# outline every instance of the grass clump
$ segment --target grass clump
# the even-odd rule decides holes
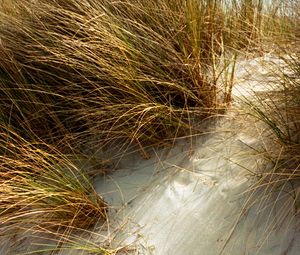
[[[278,27],[272,24],[271,20],[277,20],[283,25],[296,18],[283,12],[289,9],[280,3],[265,4],[261,1],[211,1],[197,0],[179,1],[165,0],[161,1],[131,0],[114,1],[102,0],[30,1],[26,4],[19,0],[9,4],[4,4],[1,12],[0,41],[0,63],[1,91],[4,99],[0,115],[6,117],[15,128],[25,130],[24,135],[42,138],[52,143],[63,140],[76,140],[77,145],[83,143],[91,136],[97,137],[95,144],[106,144],[117,139],[123,139],[129,143],[135,142],[143,146],[149,144],[158,144],[165,140],[201,131],[195,127],[195,120],[199,121],[215,115],[229,103],[232,83],[230,81],[220,86],[220,78],[230,65],[224,65],[224,59],[235,51],[253,47],[266,35],[274,34]]]
[[[9,116],[10,123],[25,131],[25,135],[41,137],[52,143],[63,140],[76,141],[73,146],[86,142],[88,137],[94,136],[97,146],[121,139],[129,143],[136,143],[141,146],[159,144],[163,141],[201,131],[195,124],[195,120],[200,121],[217,114],[229,103],[232,83],[228,82],[220,85],[220,78],[230,65],[224,65],[224,59],[234,51],[248,48],[264,36],[263,24],[271,22],[263,17],[271,12],[262,1],[211,1],[197,0],[179,1],[165,0],[161,1],[131,0],[113,1],[79,0],[53,1],[37,0],[24,4],[23,1],[16,1],[2,9],[0,32],[0,58],[1,90],[4,96],[1,116]],[[274,19],[281,15],[274,11]]]
[[[78,168],[63,155],[53,148],[43,143],[30,143],[5,127],[1,127],[0,154],[0,195],[1,199],[0,206],[1,234],[13,230],[18,233],[24,231],[40,232],[42,230],[47,233],[51,233],[55,237],[67,232],[79,231],[82,229],[88,229],[97,223],[106,222],[106,215],[107,205],[94,189],[87,175],[83,170]]]
[[[122,138],[129,142],[137,142],[143,144],[157,144],[164,140],[187,134],[193,129],[193,119],[204,119],[217,113],[223,107],[224,99],[230,97],[216,85],[219,75],[217,68],[219,58],[224,50],[223,33],[223,11],[220,3],[196,0],[184,1],[104,1],[85,0],[49,1],[41,0],[25,4],[17,0],[15,15],[10,15],[3,12],[1,16],[2,23],[1,28],[2,62],[1,67],[3,79],[2,91],[5,93],[7,106],[3,115],[10,116],[10,122],[26,124],[26,129],[41,137],[52,138],[64,137],[69,133],[81,142],[88,136],[95,134],[99,137],[98,144]],[[41,132],[39,125],[45,126],[46,133]],[[17,13],[22,10],[22,15]]]
[[[263,122],[266,127],[263,133],[263,138],[265,146],[265,156],[268,162],[272,163],[266,170],[262,170],[258,173],[259,179],[255,185],[266,187],[272,193],[277,192],[281,193],[286,192],[294,198],[295,212],[299,213],[300,157],[299,152],[300,148],[300,62],[297,47],[293,53],[282,50],[283,53],[280,59],[281,63],[270,63],[272,75],[274,78],[268,85],[272,89],[269,91],[256,93],[256,99],[251,101],[246,102],[250,109],[249,114]]]

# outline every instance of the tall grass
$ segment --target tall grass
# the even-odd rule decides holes
[[[106,211],[107,205],[94,189],[91,182],[88,177],[87,173],[77,167],[66,157],[50,146],[40,142],[34,144],[27,141],[8,128],[1,126],[0,143],[0,208],[1,234],[8,232],[15,231],[19,233],[28,231],[37,232],[41,231],[51,233],[55,236],[59,236],[63,233],[77,231],[90,228],[97,223],[102,224],[106,221]]]
[[[99,139],[96,144],[106,143],[121,138],[130,143],[135,142],[139,144],[157,144],[166,139],[188,134],[194,129],[193,119],[201,120],[216,114],[227,103],[229,89],[224,89],[216,84],[223,70],[218,68],[226,50],[235,48],[238,43],[242,45],[244,40],[253,40],[252,31],[256,26],[257,20],[252,17],[254,11],[259,14],[261,2],[247,1],[241,6],[228,5],[228,1],[206,1],[200,0],[178,1],[147,1],[143,0],[105,1],[86,0],[48,1],[39,0],[25,4],[21,1],[16,1],[13,15],[4,10],[1,15],[1,53],[2,91],[6,100],[2,115],[10,117],[10,121],[16,125],[24,124],[26,130],[40,137],[60,140],[64,137],[83,138],[96,133]],[[247,22],[240,28],[241,19]],[[244,15],[239,14],[243,10]]]
[[[278,230],[282,231],[281,239],[287,238],[290,233],[297,236],[297,223],[300,211],[300,185],[300,93],[300,73],[299,40],[294,34],[290,34],[290,45],[280,46],[279,49],[280,55],[274,55],[269,61],[264,63],[263,68],[269,71],[264,79],[259,80],[269,89],[263,89],[263,91],[252,91],[253,95],[242,98],[242,106],[246,113],[246,124],[252,123],[249,127],[245,127],[246,131],[253,134],[254,128],[254,142],[250,141],[248,146],[253,149],[252,153],[247,157],[258,157],[257,164],[254,169],[248,169],[251,176],[251,181],[249,187],[245,193],[247,196],[240,213],[236,219],[236,224],[228,235],[227,240],[222,248],[222,254],[237,227],[242,221],[245,214],[247,215],[250,209],[256,211],[258,221],[263,220],[266,224],[261,240],[257,242],[256,247],[261,247],[266,244],[273,233],[277,233]],[[294,243],[294,235],[290,242]],[[285,251],[289,252],[291,245]],[[258,62],[257,65],[263,64]],[[254,72],[253,77],[256,78]],[[263,216],[266,212],[267,216]]]
[[[299,49],[297,45],[293,50],[286,51],[286,49],[282,49],[281,64],[275,63],[269,63],[273,81],[266,85],[272,89],[266,92],[260,92],[256,94],[256,100],[247,101],[248,109],[248,113],[264,123],[265,127],[262,138],[265,145],[265,150],[264,154],[267,161],[268,167],[262,166],[262,169],[258,169],[258,179],[255,188],[265,187],[267,191],[265,195],[269,192],[274,193],[288,193],[294,200],[294,206],[295,214],[299,214],[300,157],[299,151],[300,146],[300,69]]]
[[[119,1],[101,0],[52,0],[11,1],[1,0],[0,5],[0,162],[0,219],[9,229],[18,228],[50,232],[66,241],[70,238],[65,233],[69,231],[87,228],[106,218],[106,203],[96,193],[86,172],[75,165],[65,154],[87,143],[97,149],[102,146],[109,146],[116,141],[137,144],[147,157],[143,148],[148,145],[159,145],[180,136],[203,132],[197,123],[222,113],[230,103],[234,66],[237,52],[256,49],[266,38],[281,38],[297,32],[296,18],[281,1],[268,3],[259,0],[218,0],[214,1],[196,0],[123,0]],[[297,148],[294,142],[285,144],[287,155]],[[101,247],[92,251],[105,254],[111,252]],[[289,107],[295,114],[298,104]],[[298,178],[298,173],[290,176]],[[287,176],[281,172],[278,176]]]

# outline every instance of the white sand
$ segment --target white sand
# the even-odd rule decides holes
[[[204,137],[198,140],[194,154],[190,156],[186,146],[180,145],[173,149],[166,158],[158,158],[145,161],[136,159],[135,163],[127,166],[114,173],[109,179],[96,181],[96,185],[99,192],[105,196],[106,200],[117,208],[122,208],[118,213],[121,225],[125,224],[121,238],[128,236],[127,243],[138,244],[138,254],[176,255],[193,254],[218,255],[223,249],[223,254],[239,255],[244,254],[278,255],[283,254],[298,254],[295,239],[295,232],[296,220],[292,215],[292,199],[286,194],[274,194],[266,199],[258,199],[252,208],[248,209],[245,203],[249,193],[243,195],[251,183],[249,173],[246,169],[256,169],[260,162],[259,157],[251,156],[251,149],[243,143],[247,142],[251,144],[252,138],[245,135],[233,135],[229,132],[221,132],[210,137],[206,142]]]
[[[141,160],[138,155],[130,160],[122,162],[122,168],[113,174],[106,180],[97,180],[96,185],[97,189],[109,203],[120,209],[118,215],[120,225],[125,226],[120,239],[128,237],[126,242],[138,245],[137,254],[180,255],[186,254],[191,255],[215,255],[219,254],[236,255],[248,254],[253,255],[279,255],[284,254],[294,255],[299,254],[300,247],[299,221],[293,215],[293,200],[288,194],[281,192],[266,195],[263,190],[259,190],[251,196],[251,192],[245,193],[252,183],[251,171],[255,171],[262,166],[262,159],[249,147],[258,148],[263,145],[259,139],[263,128],[252,120],[246,119],[241,115],[228,113],[228,117],[220,121],[214,133],[195,139],[194,144],[190,145],[182,142],[170,151],[164,150],[152,152],[151,160]],[[253,91],[266,91],[270,89],[266,82],[268,70],[265,64],[271,61],[282,65],[281,61],[271,56],[265,56],[256,59],[240,61],[237,66],[236,85],[233,91],[234,100],[238,104],[240,97],[252,97]],[[246,202],[249,197],[256,202],[250,209]]]

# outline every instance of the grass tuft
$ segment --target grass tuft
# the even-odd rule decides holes
[[[0,207],[0,216],[2,233],[9,230],[16,229],[18,233],[21,229],[35,231],[46,230],[54,234],[74,230],[87,229],[93,226],[97,223],[106,222],[106,215],[107,205],[94,189],[87,175],[83,170],[78,168],[66,157],[50,146],[43,143],[30,143],[12,131],[2,127],[1,132],[0,149],[1,153],[0,160],[0,194],[1,198]]]
[[[294,198],[296,214],[299,213],[300,158],[299,152],[300,148],[300,80],[300,61],[298,52],[282,50],[281,64],[275,63],[270,63],[270,69],[274,78],[268,85],[272,88],[270,91],[256,93],[256,100],[247,100],[248,109],[250,109],[248,113],[264,123],[266,127],[263,136],[265,147],[265,157],[272,166],[258,172],[259,179],[256,185],[265,187],[271,192],[287,192]]]
[[[224,28],[226,23],[221,3],[196,0],[174,2],[174,1],[101,1],[86,0],[49,1],[40,0],[24,4],[22,1],[16,1],[16,15],[1,13],[1,44],[4,51],[0,68],[2,72],[2,90],[5,94],[5,107],[2,115],[10,116],[10,121],[17,127],[21,122],[34,136],[43,137],[49,141],[62,139],[68,135],[81,142],[91,135],[98,135],[97,144],[104,144],[119,139],[125,139],[128,143],[153,144],[189,133],[194,129],[193,119],[203,120],[218,113],[230,97],[228,91],[217,85],[220,72],[217,68],[230,41],[224,42],[227,32]]]

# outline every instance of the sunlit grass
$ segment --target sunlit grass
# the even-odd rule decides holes
[[[132,0],[111,1],[107,0],[2,1],[0,5],[0,116],[1,125],[0,152],[0,219],[6,226],[53,234],[66,245],[52,248],[61,249],[68,246],[95,253],[114,254],[119,250],[110,250],[92,242],[83,244],[70,233],[89,228],[106,219],[106,204],[95,191],[87,173],[70,160],[78,153],[85,153],[86,146],[91,151],[109,147],[113,144],[136,144],[146,158],[145,146],[164,145],[180,136],[186,137],[203,132],[199,123],[224,113],[231,102],[231,96],[237,54],[248,52],[261,53],[274,50],[274,39],[278,44],[294,41],[298,34],[297,1],[244,1],[164,0],[160,1]],[[292,73],[279,75],[282,86],[280,93],[273,92],[259,99],[260,104],[249,103],[252,115],[266,123],[275,140],[276,153],[269,151],[274,167],[269,171],[259,172],[258,186],[291,184],[298,199],[299,163],[299,59],[291,55],[284,59]],[[74,153],[70,158],[66,153]]]
[[[1,127],[1,132],[0,149],[1,153],[0,160],[0,194],[1,198],[0,207],[1,233],[10,229],[20,232],[21,229],[34,231],[47,230],[54,235],[64,233],[73,230],[87,229],[98,223],[103,225],[106,220],[106,215],[107,205],[94,189],[91,182],[84,170],[78,168],[66,157],[52,147],[42,143],[30,143],[5,127]]]
[[[87,136],[94,135],[98,136],[97,144],[105,144],[116,139],[124,139],[127,143],[148,144],[158,144],[164,140],[201,131],[195,130],[194,119],[202,120],[215,115],[228,103],[232,84],[228,81],[226,89],[219,85],[219,78],[226,69],[218,68],[225,57],[224,53],[233,48],[234,35],[238,33],[235,27],[243,17],[234,20],[232,26],[225,27],[231,17],[226,8],[219,1],[213,2],[195,0],[175,2],[171,1],[81,1],[70,0],[61,2],[38,1],[32,4],[17,1],[15,15],[2,15],[1,37],[3,52],[2,72],[9,77],[4,79],[3,90],[7,96],[4,115],[10,114],[10,121],[15,125],[24,124],[26,130],[38,136],[52,140],[56,138],[60,139],[70,132],[70,137],[77,139],[77,144],[85,140]],[[232,10],[237,12],[246,6],[239,6]],[[257,8],[253,3],[252,10]]]
[[[1,74],[2,80],[1,91],[5,95],[2,108],[3,115],[8,116],[11,124],[26,131],[25,135],[41,137],[52,143],[63,140],[76,141],[73,145],[84,143],[90,135],[96,137],[95,145],[107,144],[119,138],[129,143],[136,143],[140,146],[158,144],[164,140],[202,131],[194,127],[194,123],[218,114],[229,103],[232,83],[229,77],[225,86],[219,84],[223,72],[228,72],[227,67],[219,68],[222,63],[236,60],[229,55],[236,54],[236,50],[250,50],[265,38],[272,35],[282,35],[291,30],[279,31],[277,24],[271,25],[271,20],[283,23],[287,21],[282,13],[286,8],[279,3],[264,5],[262,1],[206,1],[202,0],[174,1],[169,0],[159,1],[118,1],[72,0],[51,2],[42,0],[25,3],[17,0],[1,12]]]
[[[247,114],[251,115],[264,124],[264,129],[261,138],[264,145],[264,150],[260,152],[263,153],[266,164],[257,169],[257,181],[252,188],[257,189],[264,189],[263,197],[273,194],[288,194],[294,201],[292,209],[296,215],[299,214],[300,153],[299,155],[300,143],[300,83],[299,75],[300,73],[299,50],[297,46],[290,50],[283,49],[279,60],[273,63],[268,63],[269,68],[272,81],[266,82],[266,86],[270,87],[269,91],[256,93],[254,98],[245,101]]]

